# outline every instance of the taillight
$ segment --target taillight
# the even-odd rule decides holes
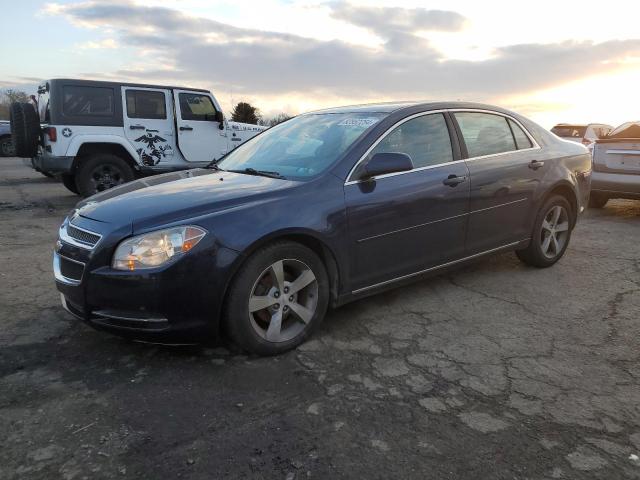
[[[57,140],[57,132],[55,127],[48,127],[47,130],[47,134],[49,138],[50,142],[56,142]]]

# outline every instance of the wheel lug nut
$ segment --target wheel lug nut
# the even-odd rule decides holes
[[[277,290],[274,294],[275,299],[276,298],[279,298],[280,294]]]
[[[294,300],[293,296],[290,296],[289,299],[290,302],[293,302],[293,298]]]
[[[287,286],[286,288],[285,286],[284,291],[285,294],[289,292],[289,288]]]
[[[274,306],[275,309],[279,309],[280,308],[280,304],[278,303],[277,302]]]
[[[288,306],[285,305],[283,308],[283,311],[288,311]]]

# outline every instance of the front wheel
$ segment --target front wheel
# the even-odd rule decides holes
[[[7,136],[0,138],[0,155],[7,157],[15,156],[15,149],[12,141],[11,136]]]
[[[233,280],[226,298],[223,319],[227,333],[236,344],[246,351],[262,355],[273,355],[287,351],[302,343],[320,324],[326,312],[329,298],[329,286],[328,277],[323,263],[313,251],[302,245],[292,242],[278,242],[262,248],[251,255]]]
[[[526,264],[540,268],[549,267],[557,262],[564,254],[568,245],[572,231],[573,221],[571,214],[572,210],[568,201],[563,196],[555,195],[546,201],[536,217],[532,236],[529,246],[525,249],[515,251],[518,258]]]

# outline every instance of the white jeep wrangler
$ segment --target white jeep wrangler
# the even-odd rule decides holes
[[[83,80],[53,79],[38,88],[38,112],[30,103],[14,103],[11,107],[11,128],[17,156],[31,158],[33,167],[44,174],[60,176],[67,189],[86,197],[141,176],[204,166],[219,159],[238,145],[263,131],[267,127],[226,121],[219,103],[209,91],[196,89]]]

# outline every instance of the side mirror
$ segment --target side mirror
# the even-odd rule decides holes
[[[222,130],[225,128],[224,125],[224,116],[222,111],[216,111],[215,116],[215,121],[218,122],[219,122],[219,129]]]
[[[386,152],[382,152],[374,155],[366,164],[362,177],[364,179],[386,174],[408,171],[413,169],[413,164],[410,156],[404,153]]]

